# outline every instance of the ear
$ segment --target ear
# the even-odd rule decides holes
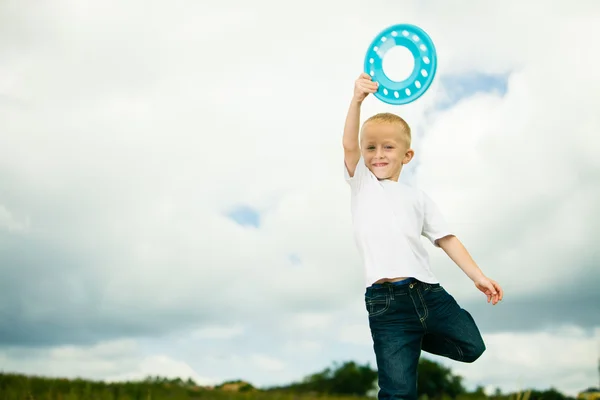
[[[414,150],[412,149],[408,149],[406,152],[404,157],[402,161],[403,164],[407,164],[411,161],[414,156]]]

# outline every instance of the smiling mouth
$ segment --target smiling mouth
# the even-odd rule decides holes
[[[388,165],[388,163],[374,163],[373,166],[376,167],[384,167]]]

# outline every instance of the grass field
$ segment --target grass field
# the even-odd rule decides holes
[[[0,373],[0,400],[189,400],[193,399],[204,400],[359,400],[373,399],[372,397],[360,396],[349,396],[312,392],[306,392],[300,393],[285,389],[269,390],[257,389],[248,384],[237,385],[236,390],[231,390],[231,385],[223,385],[212,388],[207,388],[196,385],[190,381],[158,379],[135,382],[108,383],[104,382],[79,379],[60,379]],[[472,400],[483,399],[506,400],[564,400],[569,398],[556,391],[550,390],[545,392],[529,391],[523,393],[501,394],[493,396],[487,396],[479,391],[457,395],[455,400]],[[419,399],[426,400],[436,399],[443,400],[452,399],[448,395],[441,393],[433,398],[422,394]]]

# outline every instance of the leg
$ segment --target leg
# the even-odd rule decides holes
[[[372,330],[378,373],[378,381],[379,387],[378,400],[390,399],[417,400],[417,370],[421,349],[421,334],[417,332],[408,332],[392,331],[384,328]]]
[[[485,344],[478,328],[471,314],[459,306],[453,297],[438,285],[431,285],[423,287],[422,292],[429,311],[428,326],[428,333],[424,336],[422,347],[424,351],[462,362],[471,363],[478,359],[486,349]]]
[[[409,295],[405,292],[393,291],[386,292],[387,288],[376,293],[367,294],[365,299],[369,318],[369,322],[377,364],[379,389],[378,400],[398,399],[409,400],[417,400],[417,370],[421,349],[421,342],[424,331]]]

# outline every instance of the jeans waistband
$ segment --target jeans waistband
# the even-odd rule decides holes
[[[417,279],[413,278],[409,278],[398,281],[392,282],[385,282],[378,284],[372,284],[369,288],[375,289],[387,287],[392,286],[400,286],[415,282],[417,282]]]

